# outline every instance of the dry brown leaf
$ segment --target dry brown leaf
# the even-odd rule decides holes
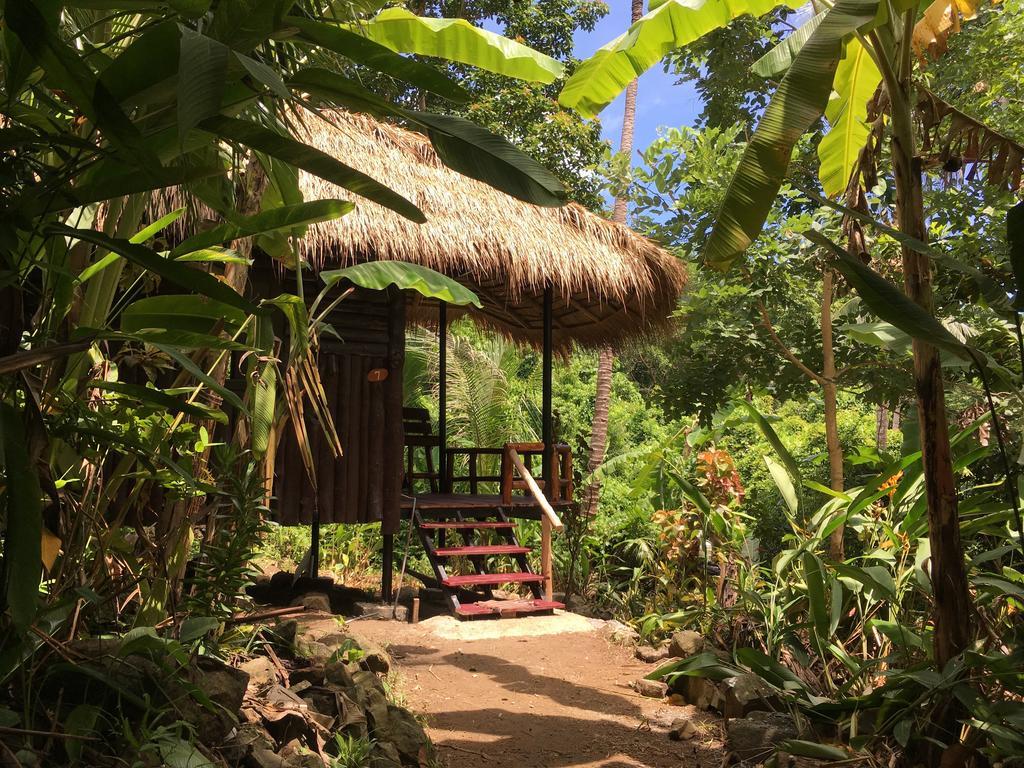
[[[949,37],[959,32],[962,21],[974,18],[980,5],[980,0],[935,0],[926,10],[914,28],[912,42],[914,50],[923,65],[929,58],[937,58],[947,50]]]

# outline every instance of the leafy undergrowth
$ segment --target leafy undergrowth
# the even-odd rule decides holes
[[[967,546],[973,615],[965,618],[974,630],[969,649],[939,667],[934,661],[933,586],[920,451],[874,460],[876,472],[860,486],[833,493],[821,507],[806,510],[804,498],[809,482],[802,487],[798,463],[774,435],[771,441],[780,452],[765,459],[778,485],[790,529],[783,550],[769,561],[762,560],[748,532],[751,521],[742,513],[743,490],[730,457],[721,451],[703,450],[684,474],[679,453],[664,452],[661,470],[678,489],[680,508],[658,514],[657,569],[643,573],[634,588],[646,592],[649,606],[671,604],[674,610],[651,612],[633,620],[643,637],[655,643],[678,629],[695,628],[718,649],[669,663],[651,676],[683,691],[690,676],[717,680],[753,673],[770,687],[774,700],[792,712],[814,745],[786,744],[786,752],[834,760],[900,758],[908,764],[925,764],[948,743],[992,761],[1024,756],[1024,631],[1024,585],[1013,506],[1007,502],[1004,483],[972,482],[972,468],[989,456],[983,417],[953,436],[954,459],[961,474],[960,533]],[[842,524],[846,527],[848,556],[836,561],[829,555],[829,536]],[[772,433],[770,421],[752,413],[760,428]]]

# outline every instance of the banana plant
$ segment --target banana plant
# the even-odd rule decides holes
[[[828,195],[859,186],[862,169],[872,170],[878,158],[868,149],[888,140],[896,191],[897,230],[904,236],[923,243],[926,238],[919,128],[914,115],[921,98],[915,70],[944,49],[948,38],[977,10],[974,0],[939,0],[925,7],[907,0],[838,0],[823,9],[759,63],[761,72],[782,76],[732,178],[703,256],[709,267],[725,270],[734,264],[763,229],[768,212],[785,178],[797,140],[827,116],[831,130],[821,145],[821,180]],[[944,334],[921,333],[914,336],[915,381],[923,444],[934,580],[942,586],[934,592],[936,662],[942,667],[967,648],[971,637],[970,598],[964,567],[939,348],[953,348]],[[678,0],[668,0],[582,64],[563,89],[561,101],[590,115],[608,103],[624,86],[670,50],[730,21],[718,3],[691,4]],[[931,260],[905,241],[901,247],[907,301],[917,306],[917,321],[933,315]],[[991,159],[990,183],[1002,183],[1002,151],[973,159],[981,166]],[[869,127],[866,101],[876,102],[877,121]],[[947,134],[954,139],[964,121],[955,117]],[[750,4],[740,9],[763,14],[768,8]],[[986,130],[974,120],[972,129]],[[1024,157],[1015,145],[1014,157]]]
[[[297,171],[309,172],[418,222],[424,217],[415,204],[373,179],[297,138],[296,110],[316,120],[338,107],[392,117],[428,134],[440,157],[453,168],[538,205],[561,205],[565,194],[554,176],[505,141],[463,119],[411,112],[370,95],[350,75],[359,66],[460,103],[468,94],[439,69],[404,54],[423,53],[523,79],[551,82],[561,71],[556,61],[459,20],[421,21],[386,12],[374,19],[347,5],[268,3],[71,2],[59,5],[13,0],[3,6],[0,49],[7,179],[0,223],[0,397],[4,426],[0,504],[5,512],[5,552],[0,608],[24,632],[36,616],[42,562],[52,567],[52,599],[75,584],[72,564],[94,541],[114,542],[119,527],[157,494],[170,494],[156,530],[170,542],[151,566],[171,576],[188,544],[190,506],[212,490],[205,467],[213,425],[224,420],[220,402],[250,420],[249,449],[265,454],[280,383],[269,313],[280,311],[299,320],[292,297],[260,305],[244,296],[252,241],[279,257],[308,225],[340,216],[352,208],[350,201],[303,201]],[[177,187],[218,214],[223,222],[200,234],[182,233],[183,210],[153,222],[146,217],[151,194]],[[47,495],[57,510],[66,494],[77,502],[55,565],[42,517]],[[241,396],[224,383],[225,360],[240,352],[253,372]],[[173,385],[159,389],[123,375],[126,359],[157,367]],[[170,593],[154,583],[155,605]],[[147,296],[159,280],[165,296]]]

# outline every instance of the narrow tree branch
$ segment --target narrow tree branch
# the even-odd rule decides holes
[[[92,342],[91,338],[87,340],[65,343],[17,353],[0,358],[0,375],[10,374],[55,359],[87,350]]]
[[[802,372],[807,376],[820,385],[827,383],[827,380],[820,374],[812,370],[798,358],[795,354],[781,339],[776,332],[762,300],[758,299],[757,304],[762,320],[762,324],[773,341],[782,353],[784,357],[788,360]]]

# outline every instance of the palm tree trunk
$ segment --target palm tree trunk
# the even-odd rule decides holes
[[[830,472],[830,486],[834,491],[844,491],[844,458],[838,430],[836,369],[833,342],[831,308],[833,296],[834,272],[827,267],[823,275],[821,313],[821,327],[823,358],[822,381],[827,452]],[[844,526],[840,525],[830,536],[829,547],[830,557],[836,561],[842,560],[844,556]]]
[[[612,377],[615,357],[612,348],[606,345],[599,352],[596,380],[594,410],[591,432],[588,471],[591,479],[585,491],[583,506],[586,516],[596,515],[602,482],[593,476],[603,463],[607,447],[608,423],[611,398]],[[623,119],[619,151],[631,156],[635,132],[636,104],[638,83],[635,78],[626,89]],[[624,194],[614,200],[612,220],[621,224],[626,224],[628,202]],[[631,0],[631,18],[634,23],[643,15],[643,0]]]

